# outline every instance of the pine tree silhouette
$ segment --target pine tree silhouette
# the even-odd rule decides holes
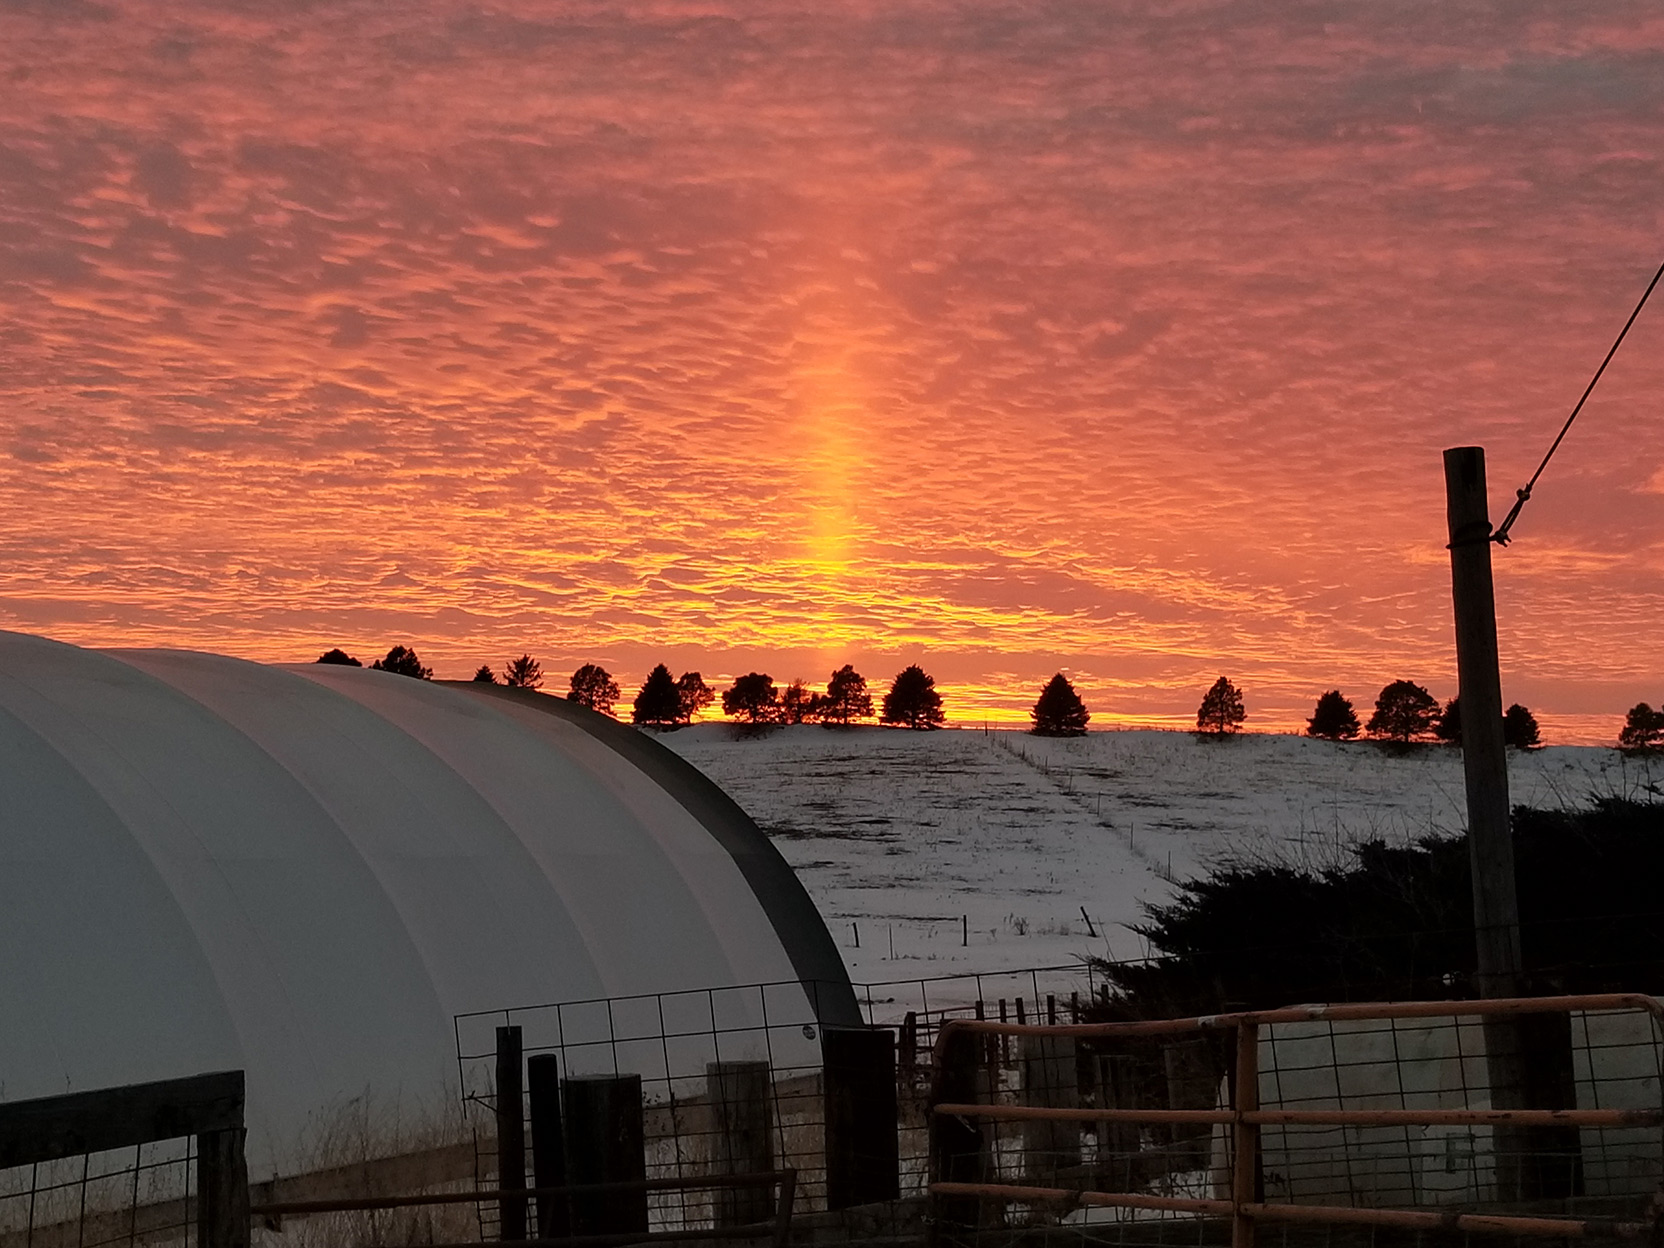
[[[864,678],[848,663],[830,675],[822,717],[823,723],[845,725],[857,720],[869,718],[873,715],[873,704]]]
[[[777,722],[779,708],[778,697],[772,678],[766,674],[752,672],[737,678],[732,687],[722,694],[723,713],[732,717],[744,716],[751,724]]]
[[[678,719],[682,724],[689,724],[698,712],[711,705],[715,698],[715,694],[703,680],[700,671],[690,671],[682,674],[676,681],[679,703]]]
[[[543,681],[543,674],[540,664],[527,653],[505,665],[503,682],[506,686],[533,689],[539,689]]]
[[[432,678],[432,669],[422,665],[415,650],[402,645],[394,645],[385,657],[372,663],[372,670],[381,670],[415,678],[427,680]]]
[[[1032,731],[1035,735],[1057,737],[1086,735],[1090,714],[1070,682],[1060,673],[1056,673],[1044,687],[1030,712],[1033,723]]]
[[[1375,709],[1367,726],[1370,735],[1406,743],[1429,732],[1441,711],[1439,704],[1425,688],[1409,680],[1398,680],[1384,687],[1377,699]]]
[[[1223,737],[1236,732],[1245,717],[1242,695],[1227,677],[1221,675],[1205,694],[1197,712],[1197,731],[1203,734],[1216,737]]]
[[[662,728],[676,727],[681,721],[682,701],[676,680],[664,664],[657,664],[651,671],[635,697],[632,708],[632,722],[638,725]]]
[[[882,702],[880,722],[920,730],[940,728],[945,721],[941,698],[934,687],[934,680],[917,665],[910,665],[897,675]]]
[[[1360,724],[1352,704],[1338,689],[1325,692],[1317,700],[1312,717],[1308,720],[1307,735],[1332,740],[1349,740],[1359,735]]]
[[[570,676],[567,699],[578,703],[598,712],[611,716],[616,702],[620,695],[620,686],[605,669],[595,664],[584,664]]]

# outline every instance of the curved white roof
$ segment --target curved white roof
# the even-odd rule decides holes
[[[856,1021],[844,967],[807,895],[764,836],[722,792],[646,735],[556,698],[484,685],[438,684],[365,669],[324,665],[276,667],[178,650],[94,652],[26,635],[0,633],[0,1043],[0,1099],[15,1099],[232,1067],[247,1069],[251,1155],[279,1165],[314,1116],[365,1092],[406,1101],[455,1097],[455,1014],[553,1001],[788,980],[815,981],[824,1021]]]

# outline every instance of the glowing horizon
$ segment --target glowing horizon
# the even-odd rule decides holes
[[[367,660],[407,642],[447,678],[530,651],[556,685],[582,661],[603,662],[631,692],[652,664],[812,682],[853,661],[877,691],[909,661],[934,673],[954,720],[1020,722],[1050,673],[1066,670],[1100,723],[1182,724],[1221,672],[1245,689],[1251,728],[1296,729],[1321,691],[1339,686],[1363,713],[1390,679],[1454,692],[1439,451],[1485,444],[1495,518],[1530,472],[1658,262],[1664,223],[1664,17],[1615,0],[1462,15],[1432,6],[1039,4],[1036,0],[793,9],[766,2],[275,4],[66,0],[0,7],[0,433],[0,625],[93,646],[173,645],[302,662],[337,644]],[[1506,698],[1533,707],[1550,741],[1611,741],[1629,704],[1664,701],[1664,306],[1644,315],[1496,562]]]

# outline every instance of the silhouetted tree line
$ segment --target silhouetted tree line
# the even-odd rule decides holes
[[[1404,745],[1428,740],[1460,745],[1462,716],[1458,697],[1441,705],[1425,687],[1401,678],[1382,688],[1367,724],[1361,723],[1352,702],[1336,688],[1320,695],[1307,722],[1306,735],[1338,742],[1364,737]],[[779,690],[767,673],[746,673],[720,695],[723,713],[751,724],[853,724],[872,718],[875,710],[864,678],[847,664],[832,674],[824,691],[812,691],[799,679]],[[717,699],[696,670],[674,678],[662,663],[655,666],[632,702],[632,723],[669,729],[687,723]],[[877,712],[880,723],[918,729],[942,727],[946,716],[933,678],[915,664],[896,675]],[[1092,716],[1069,680],[1060,671],[1047,682],[1030,712],[1033,734],[1044,736],[1083,735]],[[1196,715],[1197,734],[1223,739],[1237,732],[1246,718],[1242,692],[1222,675],[1205,693]],[[600,664],[586,663],[571,674],[567,699],[611,716],[622,693],[619,684]],[[1629,709],[1617,745],[1630,753],[1664,752],[1664,712],[1643,702]],[[472,680],[539,690],[545,680],[540,662],[527,653],[505,663],[500,676],[487,664],[478,668]],[[1515,702],[1502,717],[1505,743],[1526,750],[1541,744],[1540,727],[1529,708]],[[426,680],[434,675],[411,647],[399,643],[369,667]],[[320,654],[317,663],[362,667],[360,660],[339,647]]]
[[[1459,746],[1461,739],[1461,711],[1459,698],[1453,698],[1442,706],[1425,687],[1401,678],[1382,688],[1368,723],[1362,729],[1352,703],[1337,688],[1319,696],[1306,730],[1308,736],[1338,741],[1356,739],[1361,731],[1373,738],[1405,745],[1414,741],[1432,739]],[[1505,744],[1524,750],[1540,745],[1540,729],[1532,712],[1518,702],[1509,706],[1502,718]]]

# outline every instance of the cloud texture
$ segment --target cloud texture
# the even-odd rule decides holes
[[[1486,444],[1498,514],[1538,459],[1658,261],[1664,223],[1664,18],[1652,3],[1270,3],[533,4],[0,1],[0,624],[92,644],[182,644],[280,660],[409,640],[447,676],[530,649],[552,667],[597,658],[634,680],[653,662],[814,678],[853,657],[875,678],[924,656],[962,718],[1020,712],[1056,667],[1073,672],[1101,718],[1185,716],[1220,670],[1247,687],[1252,724],[1292,724],[1335,683],[1363,700],[1400,675],[1454,691],[1439,450]],[[1641,321],[1497,562],[1507,688],[1575,736],[1641,697],[1659,702],[1664,602],[1664,305]]]

